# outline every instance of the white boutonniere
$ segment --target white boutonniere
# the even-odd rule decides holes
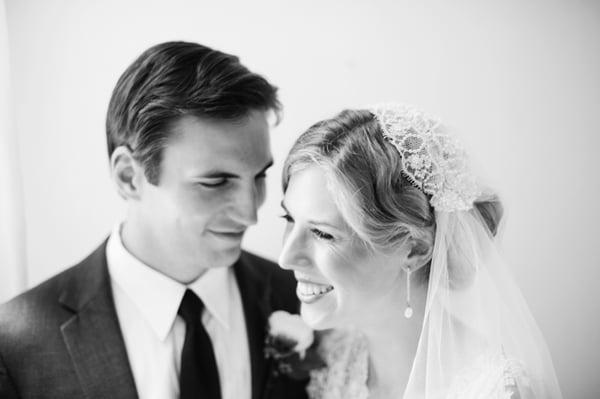
[[[325,366],[324,362],[317,352],[318,341],[315,337],[314,331],[304,322],[300,316],[279,310],[272,313],[268,321],[268,334],[266,339],[265,352],[265,357],[273,359],[276,365],[275,374],[283,374],[295,379],[303,379],[308,378],[311,370],[318,369]]]

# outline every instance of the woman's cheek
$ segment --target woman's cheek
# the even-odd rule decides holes
[[[321,260],[322,264],[326,266],[322,272],[335,286],[345,291],[353,291],[360,286],[367,274],[365,272],[366,267],[365,263],[368,259],[362,251],[358,251],[353,245],[339,247],[331,246],[324,251]]]

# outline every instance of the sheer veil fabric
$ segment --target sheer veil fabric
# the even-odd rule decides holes
[[[467,211],[436,212],[437,227],[422,328],[417,349],[402,399],[558,399],[562,397],[550,356],[542,335],[510,273],[508,266],[501,258],[492,234],[477,209]],[[328,364],[328,368],[312,371],[308,392],[311,399],[365,399],[369,398],[368,381],[368,346],[360,332],[353,330],[330,330],[323,336],[319,351]]]
[[[562,398],[550,356],[543,337],[505,263],[499,253],[493,237],[477,208],[466,211],[436,212],[436,233],[431,265],[425,314],[419,343],[404,398],[446,399],[505,398],[521,399],[542,398]]]
[[[508,268],[498,250],[495,238],[475,204],[494,199],[480,185],[462,143],[437,119],[416,108],[400,104],[382,104],[369,109],[377,120],[385,138],[397,149],[402,159],[402,170],[412,183],[430,196],[430,203],[435,211],[436,229],[430,271],[424,320],[416,354],[404,397],[408,399],[425,397],[426,399],[451,398],[471,399],[480,398],[561,398],[560,392],[553,366],[543,338]]]

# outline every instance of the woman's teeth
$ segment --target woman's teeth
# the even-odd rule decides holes
[[[313,283],[302,281],[298,281],[297,290],[297,294],[300,300],[304,302],[310,302],[315,300],[326,294],[334,289],[333,286]]]

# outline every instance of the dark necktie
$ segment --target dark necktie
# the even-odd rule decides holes
[[[198,296],[187,288],[177,313],[184,319],[186,326],[186,334],[181,359],[180,384],[180,399],[200,398],[205,399],[220,399],[221,395],[218,371],[211,341],[201,321],[202,312],[204,305]]]

